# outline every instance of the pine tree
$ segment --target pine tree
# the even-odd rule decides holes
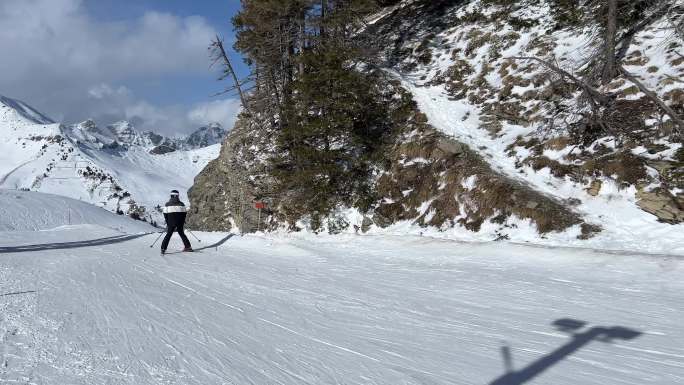
[[[273,160],[278,180],[282,183],[281,190],[290,192],[294,197],[292,210],[296,212],[311,210],[324,215],[331,210],[334,202],[342,202],[352,205],[359,192],[364,190],[369,177],[371,158],[378,147],[386,130],[386,111],[379,101],[381,100],[374,75],[362,73],[349,68],[346,51],[335,46],[329,46],[303,56],[302,60],[309,71],[293,83],[293,98],[286,110],[288,124],[279,135],[279,156]]]
[[[352,206],[362,193],[367,192],[372,159],[386,130],[386,109],[380,102],[377,77],[363,68],[367,59],[362,48],[354,38],[354,34],[363,24],[363,17],[375,8],[376,2],[369,0],[242,0],[243,8],[233,21],[237,31],[236,49],[245,55],[247,63],[252,67],[254,87],[249,97],[259,113],[270,118],[276,133],[277,155],[271,159],[272,173],[279,185],[275,187],[283,199],[284,211],[290,213],[291,220],[307,213],[317,216],[326,216],[339,202]]]

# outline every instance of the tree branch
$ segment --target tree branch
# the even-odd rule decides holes
[[[509,59],[526,60],[531,60],[536,61],[540,63],[546,67],[564,77],[569,79],[578,86],[587,92],[591,97],[597,101],[602,105],[607,104],[608,100],[606,96],[598,90],[569,72],[548,61],[536,57],[522,56],[518,56],[516,57],[509,57]]]
[[[631,82],[639,88],[641,92],[642,92],[665,112],[673,121],[677,126],[677,131],[680,136],[684,127],[684,121],[677,115],[675,111],[653,92],[651,91],[632,74],[627,71],[624,67],[620,66],[618,68],[621,73]]]
[[[616,54],[616,63],[620,64],[626,55],[636,34],[640,32],[655,21],[669,12],[672,6],[672,2],[665,2],[662,6],[628,30],[619,38],[618,42],[620,46]]]

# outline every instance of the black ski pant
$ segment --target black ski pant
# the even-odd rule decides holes
[[[171,225],[167,226],[167,232],[162,242],[161,249],[166,250],[174,231],[178,233],[181,238],[185,248],[191,248],[191,245],[187,237],[184,233],[183,229],[184,225],[182,224],[180,225]]]

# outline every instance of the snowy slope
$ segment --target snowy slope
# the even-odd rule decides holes
[[[180,190],[182,199],[187,200],[186,193],[193,183],[194,178],[209,161],[217,157],[220,149],[220,145],[215,145],[199,149],[186,151],[179,151],[158,155],[152,155],[143,148],[132,148],[121,155],[115,155],[105,151],[83,148],[82,153],[100,169],[107,170],[114,178],[120,186],[124,187],[139,204],[152,208],[159,204],[163,205],[168,199],[169,191],[175,189]]]
[[[13,99],[0,95],[0,115],[3,121],[14,121],[18,123],[22,122],[29,124],[51,124],[56,122],[44,115],[27,104],[21,101]]]
[[[0,186],[5,182],[6,176],[16,168],[35,159],[49,141],[60,133],[60,126],[21,102],[1,96],[0,98]]]
[[[95,225],[123,232],[144,231],[152,231],[152,227],[145,223],[112,213],[88,203],[56,195],[43,193],[12,190],[0,190],[0,231],[34,231],[52,229],[64,226],[89,225]]]
[[[516,158],[506,156],[506,148],[521,132],[520,128],[511,128],[505,135],[493,138],[485,131],[477,127],[477,110],[459,102],[452,101],[439,87],[417,87],[408,77],[405,82],[406,87],[413,92],[420,109],[428,116],[429,122],[437,128],[453,136],[486,154],[486,159],[497,169],[512,177],[534,186],[537,190],[564,200],[578,199],[582,202],[574,208],[592,223],[601,224],[603,231],[590,240],[579,240],[572,231],[567,234],[552,234],[548,236],[549,240],[541,242],[559,245],[573,245],[606,249],[638,250],[646,252],[666,252],[673,249],[684,250],[684,224],[673,225],[659,222],[656,217],[639,209],[636,205],[635,188],[622,189],[614,182],[604,179],[602,187],[597,196],[592,196],[586,191],[587,186],[563,179],[554,178],[547,169],[536,171],[529,166],[520,171],[515,166]],[[526,233],[517,233],[512,236],[519,241],[539,241],[533,230]],[[492,235],[484,233],[479,236],[473,234],[459,237],[463,239],[492,240]],[[462,120],[467,112],[471,118]],[[527,227],[521,223],[521,229]]]
[[[0,382],[52,384],[282,384],[531,385],[670,385],[684,383],[684,330],[681,326],[684,265],[680,257],[609,254],[586,250],[550,249],[492,243],[476,245],[414,237],[360,236],[316,237],[234,237],[226,239],[227,234],[197,234],[208,244],[226,242],[196,254],[173,254],[161,257],[148,248],[154,237],[108,239],[115,233],[62,230],[58,232],[41,232],[41,243],[49,244],[28,254],[11,246],[37,243],[34,233],[1,233],[3,246],[0,250]],[[73,248],[55,249],[51,242],[81,241]],[[172,249],[182,246],[175,238]]]
[[[66,126],[54,123],[24,103],[3,97],[0,104],[0,188],[13,189],[25,189],[62,195],[94,204],[112,211],[120,211],[127,214],[134,213],[149,220],[160,221],[161,216],[155,207],[165,202],[171,189],[178,189],[183,197],[192,184],[194,178],[209,161],[217,157],[220,149],[218,144],[199,148],[190,146],[188,150],[177,151],[156,155],[150,151],[164,138],[149,132],[138,132],[127,122],[119,122],[103,128],[90,121],[71,126]],[[201,142],[203,137],[200,133],[194,138]]]
[[[684,250],[684,223],[673,225],[659,222],[657,217],[637,207],[637,186],[624,187],[609,176],[600,177],[600,190],[594,195],[587,193],[592,181],[580,183],[569,178],[556,178],[548,167],[536,170],[523,162],[530,152],[518,146],[511,155],[510,147],[522,137],[534,137],[547,123],[536,123],[534,114],[523,115],[533,123],[516,125],[503,118],[497,118],[500,128],[493,133],[482,118],[484,107],[488,104],[515,102],[524,110],[534,111],[535,100],[524,100],[527,92],[542,92],[534,84],[534,78],[546,70],[535,63],[523,62],[512,65],[510,57],[536,55],[552,55],[560,66],[571,71],[577,71],[588,50],[589,30],[584,34],[564,29],[551,29],[554,21],[549,1],[532,2],[528,5],[517,7],[514,15],[504,14],[522,20],[533,19],[536,25],[528,28],[515,28],[504,18],[495,22],[481,21],[512,4],[497,5],[474,0],[467,2],[452,2],[439,12],[419,20],[397,20],[392,8],[378,15],[371,23],[382,23],[385,17],[389,25],[404,23],[415,28],[416,35],[401,42],[402,36],[390,36],[396,44],[395,51],[413,53],[387,70],[410,91],[431,125],[481,154],[495,170],[531,186],[536,190],[560,200],[580,202],[573,208],[590,223],[600,225],[604,230],[593,239],[585,241],[574,239],[578,229],[572,229],[566,234],[552,234],[541,239],[532,232],[516,231],[509,235],[516,241],[582,245],[590,247],[629,249],[656,252],[662,252],[672,248]],[[628,54],[630,58],[642,52],[648,65],[626,65],[627,69],[639,75],[649,87],[662,96],[681,85],[682,60],[672,60],[663,21],[655,23],[637,36]],[[393,231],[426,232],[450,238],[488,240],[495,239],[496,225],[484,229],[478,234],[470,234],[459,227],[445,232],[431,229],[410,228],[403,224],[395,227]],[[563,158],[575,148],[570,145],[557,151],[547,151],[543,155],[562,164],[572,163],[572,159]],[[662,141],[665,150],[651,158],[668,160],[682,144]],[[433,23],[446,22],[436,32],[422,25],[428,17]],[[597,144],[615,147],[615,140],[609,137],[598,139]],[[459,86],[472,93],[467,97],[455,95]],[[415,57],[429,51],[428,62],[421,62]],[[413,1],[402,1],[398,6],[409,6]],[[630,86],[629,82],[617,88],[617,92]],[[460,71],[449,83],[443,80]],[[646,154],[646,149],[635,149],[634,153]],[[521,230],[530,226],[519,223]],[[510,88],[508,96],[501,90]],[[672,195],[682,194],[676,188]],[[638,98],[638,94],[627,98]]]

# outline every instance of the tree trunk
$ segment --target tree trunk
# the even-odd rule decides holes
[[[320,29],[320,33],[321,41],[325,41],[326,31],[326,26],[325,26],[327,14],[328,6],[328,0],[321,0],[321,9],[320,14],[321,12]]]
[[[261,90],[261,81],[259,68],[259,64],[257,62],[255,65],[255,86],[257,94],[259,94]]]
[[[299,19],[299,30],[297,42],[298,42],[298,53],[299,57],[298,74],[299,77],[303,76],[305,70],[304,65],[302,58],[306,45],[306,9],[303,8],[300,12]]]
[[[615,76],[616,71],[615,66],[616,39],[617,29],[617,0],[606,0],[607,4],[607,15],[604,48],[604,66],[602,76],[602,84],[608,84]]]

